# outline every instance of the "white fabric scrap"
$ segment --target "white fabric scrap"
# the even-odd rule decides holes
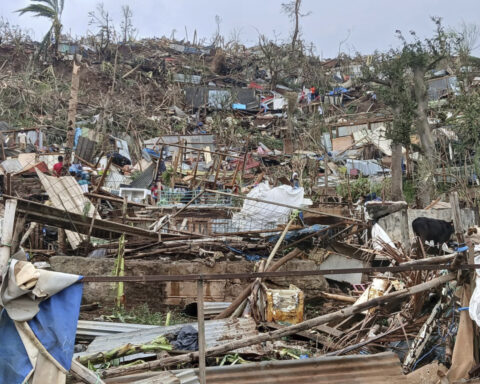
[[[379,251],[383,249],[382,243],[386,243],[395,249],[397,248],[389,236],[384,230],[377,222],[376,224],[374,224],[371,231],[373,244],[374,249]]]
[[[73,284],[79,280],[79,276],[57,272],[36,269],[31,263],[12,259],[9,267],[3,277],[2,283],[0,287],[0,305],[4,307],[11,319],[17,321],[27,321],[32,319],[39,311],[39,305],[41,301],[52,296]]]

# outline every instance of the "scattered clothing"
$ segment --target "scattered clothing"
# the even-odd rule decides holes
[[[174,348],[178,350],[193,351],[198,351],[198,331],[190,325],[188,325],[181,328],[178,333],[176,340],[172,344]]]
[[[69,168],[69,173],[81,174],[83,167],[82,168],[81,164],[72,164]]]

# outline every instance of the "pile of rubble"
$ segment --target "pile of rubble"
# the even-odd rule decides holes
[[[74,60],[66,130],[56,131],[48,117],[35,127],[0,125],[2,208],[3,212],[0,263],[2,273],[0,333],[12,347],[0,349],[0,358],[12,362],[0,375],[13,382],[27,378],[59,383],[68,373],[85,383],[137,383],[248,382],[352,382],[379,382],[387,374],[393,382],[417,383],[419,369],[436,368],[422,382],[451,381],[480,375],[474,354],[477,337],[472,320],[480,322],[478,291],[473,292],[477,218],[474,209],[460,207],[457,193],[434,201],[424,209],[411,209],[406,202],[390,202],[386,197],[392,159],[391,141],[386,136],[386,125],[393,121],[372,92],[355,83],[361,69],[353,62],[315,62],[327,79],[319,93],[318,86],[268,86],[274,73],[266,67],[263,47],[224,52],[162,39],[117,46],[107,102],[82,94],[81,71],[110,78],[98,68],[112,65],[109,61],[95,62],[95,54],[86,46],[70,45],[61,65]],[[83,320],[89,308],[134,307],[143,304],[158,310],[184,308],[192,323],[160,326]],[[113,96],[115,87],[123,93],[133,76],[146,99],[121,102]],[[425,242],[456,234],[456,241],[444,245],[444,250]],[[405,152],[407,176],[415,166],[419,154]],[[319,118],[324,130],[305,129],[306,123]],[[134,109],[147,101],[158,106],[149,110],[143,106],[136,121]],[[415,229],[412,221],[431,219],[425,229]],[[438,127],[438,141],[452,133],[446,128]],[[3,53],[15,48],[3,45]],[[432,98],[446,96],[439,91]]]

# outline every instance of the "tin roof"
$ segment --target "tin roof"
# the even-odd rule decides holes
[[[106,351],[122,346],[128,343],[140,344],[150,342],[158,336],[176,332],[184,326],[190,325],[197,329],[197,322],[188,324],[180,324],[172,326],[162,327],[157,327],[97,337],[89,346],[87,350],[79,354],[80,355]],[[252,337],[258,335],[255,322],[252,318],[241,318],[233,320],[227,319],[205,321],[205,335],[206,347],[209,348],[246,337]],[[238,351],[246,353],[262,354],[262,350],[261,346],[254,346],[244,348]]]

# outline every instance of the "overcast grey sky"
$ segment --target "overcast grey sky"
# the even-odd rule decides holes
[[[371,53],[376,49],[385,50],[398,44],[394,31],[398,29],[407,32],[414,29],[420,36],[428,36],[434,28],[429,16],[439,16],[443,18],[445,26],[458,27],[462,22],[477,23],[480,12],[480,0],[345,0],[341,2],[317,0],[303,0],[303,12],[311,11],[311,15],[302,19],[301,24],[304,39],[315,44],[317,53],[323,58],[334,57],[338,53],[340,41],[344,41],[341,48],[348,53]],[[138,29],[140,37],[153,37],[170,36],[173,29],[177,30],[175,37],[181,39],[185,37],[185,26],[191,39],[196,28],[199,37],[211,38],[216,28],[215,14],[222,18],[221,33],[228,38],[233,30],[240,31],[241,40],[248,45],[256,43],[259,32],[271,37],[277,36],[279,40],[288,38],[291,30],[291,25],[286,15],[281,12],[281,0],[129,0],[103,0],[105,7],[109,11],[116,24],[120,25],[121,5],[129,4],[134,12],[134,26]],[[88,23],[88,12],[95,9],[98,0],[65,0],[65,8],[62,21],[65,29],[75,35],[85,34],[89,28]],[[36,39],[40,40],[48,29],[48,22],[41,19],[25,15],[20,17],[13,11],[28,4],[29,0],[0,0],[0,15],[12,22],[33,31]]]

